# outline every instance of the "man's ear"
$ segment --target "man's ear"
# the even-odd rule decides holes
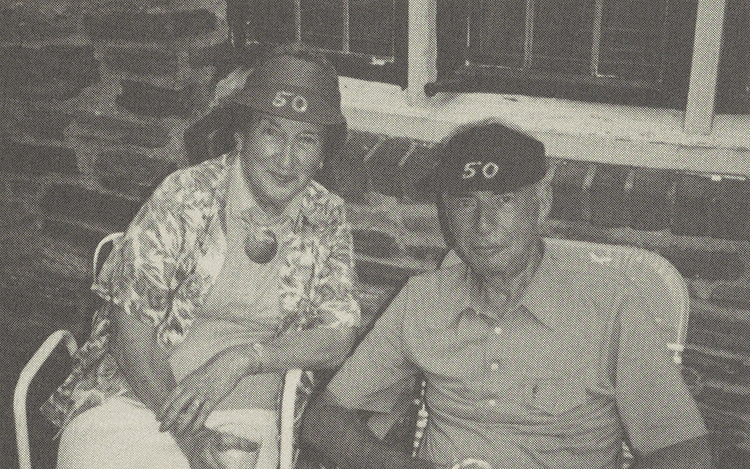
[[[446,246],[450,249],[454,248],[456,243],[453,234],[445,201],[445,195],[437,191],[435,200],[437,208],[439,224],[443,235]]]
[[[244,136],[242,132],[236,131],[234,133],[235,146],[237,151],[240,152],[242,151],[244,142]]]
[[[551,210],[553,196],[551,183],[552,175],[552,171],[548,171],[547,175],[542,180],[537,183],[537,196],[539,203],[539,207],[537,224],[541,229],[545,226]]]

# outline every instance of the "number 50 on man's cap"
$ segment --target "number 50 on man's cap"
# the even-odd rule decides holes
[[[439,163],[434,172],[433,188],[439,192],[460,193],[488,190],[497,193],[513,192],[525,186],[539,181],[544,178],[547,168],[544,145],[536,139],[522,131],[511,128],[496,120],[486,120],[461,126],[444,139],[435,147]]]

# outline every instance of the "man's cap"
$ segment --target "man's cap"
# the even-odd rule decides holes
[[[544,144],[527,134],[509,127],[495,120],[490,120],[467,125],[460,128],[444,139],[436,148],[438,155],[438,164],[433,175],[433,186],[437,191],[455,194],[467,192],[488,190],[497,193],[513,192],[527,185],[540,181],[545,177],[547,171]]]
[[[341,124],[346,122],[341,110],[341,100],[337,71],[321,54],[299,43],[276,47],[269,57],[248,77],[244,87],[232,97],[231,102],[236,105],[244,106],[254,110],[294,120],[319,124]]]

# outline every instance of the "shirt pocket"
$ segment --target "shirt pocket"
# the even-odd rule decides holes
[[[553,378],[544,378],[527,383],[525,392],[526,404],[529,409],[532,413],[547,415],[560,415],[570,411],[584,404],[587,399],[587,393],[585,384],[580,379],[568,377],[557,377]]]

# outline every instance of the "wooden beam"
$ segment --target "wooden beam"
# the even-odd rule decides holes
[[[296,41],[302,41],[302,24],[301,11],[302,13],[301,4],[301,0],[295,0],[294,4],[295,32],[295,37]]]
[[[428,100],[424,91],[424,85],[435,81],[437,76],[437,43],[436,20],[437,0],[413,0],[408,2],[408,80],[407,97],[410,105],[419,106],[426,104]]]
[[[708,135],[711,131],[714,111],[719,60],[721,49],[726,0],[698,0],[694,45],[688,96],[683,128],[686,133]]]

